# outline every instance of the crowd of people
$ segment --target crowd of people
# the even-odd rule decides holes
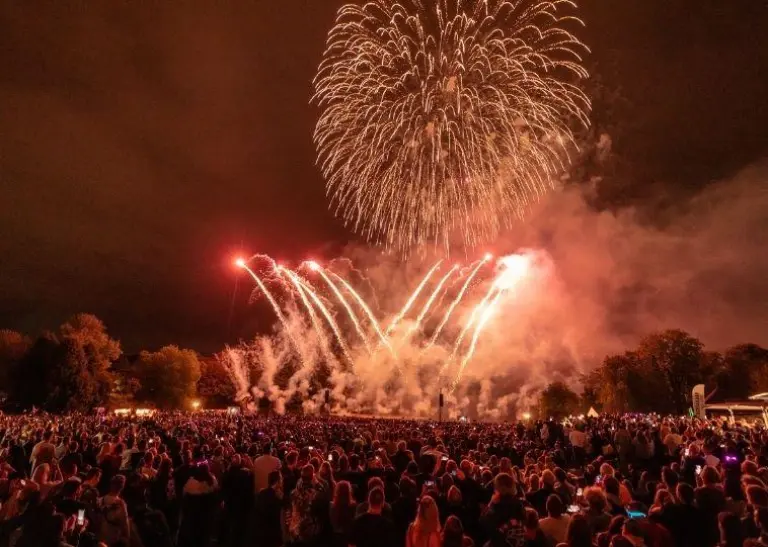
[[[306,416],[260,416],[235,413],[198,412],[194,413],[157,413],[151,416],[79,415],[55,416],[42,413],[0,417],[0,547],[135,547],[213,547],[278,546],[326,547],[768,547],[768,431],[761,425],[650,415],[603,416],[509,423],[442,422]]]

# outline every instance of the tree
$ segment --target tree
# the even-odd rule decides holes
[[[161,348],[158,352],[142,351],[139,357],[137,375],[141,385],[137,398],[142,401],[153,404],[160,408],[184,408],[190,399],[196,396],[196,387],[201,375],[201,366],[196,353],[191,350],[182,349],[172,345]]]
[[[229,374],[221,360],[216,358],[209,358],[207,359],[200,359],[201,369],[201,375],[197,385],[197,394],[204,399],[206,408],[219,408],[229,406],[235,403],[237,393]]]
[[[19,363],[31,346],[31,342],[29,338],[15,331],[10,330],[0,329],[0,391],[7,392],[13,370]]]
[[[39,337],[19,361],[11,376],[10,400],[22,409],[37,406],[53,411],[89,410],[106,402],[113,387],[113,377],[110,369],[112,361],[120,356],[119,342],[110,338],[102,322],[93,315],[80,314],[74,316],[61,326],[58,333],[45,333]]]
[[[541,393],[539,403],[540,411],[540,415],[545,418],[551,416],[557,418],[578,413],[580,409],[580,397],[562,382],[557,381],[552,383]]]
[[[702,382],[702,365],[705,361],[703,345],[698,339],[681,330],[672,329],[663,332],[651,334],[642,340],[637,353],[644,370],[651,374],[658,374],[660,379],[664,382],[665,391],[668,398],[670,410],[682,415],[691,404],[691,391],[694,385]]]
[[[92,314],[77,314],[71,318],[60,327],[60,339],[67,347],[65,353],[69,359],[74,359],[73,364],[81,359],[80,351],[84,365],[84,373],[87,378],[88,391],[86,395],[77,396],[79,403],[86,407],[106,402],[114,386],[115,379],[111,369],[112,365],[121,355],[120,343],[116,340],[110,338],[102,321]]]
[[[742,344],[729,348],[725,353],[722,360],[722,366],[716,374],[716,379],[719,396],[729,399],[745,399],[755,393],[768,391],[768,350],[756,344]]]

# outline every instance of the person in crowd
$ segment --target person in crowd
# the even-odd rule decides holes
[[[282,519],[282,512],[284,497],[282,486],[282,476],[279,470],[275,470],[268,475],[268,486],[260,491],[256,497],[255,504],[255,518],[248,536],[251,540],[249,544],[261,547],[278,547],[283,544]]]
[[[524,522],[526,517],[525,510],[518,496],[518,488],[515,480],[512,475],[501,473],[493,479],[494,493],[487,511],[482,518],[483,526],[489,540],[489,547],[504,547],[508,545],[522,545],[525,538]]]
[[[347,545],[351,536],[352,525],[356,515],[356,509],[357,505],[354,498],[351,484],[347,481],[339,481],[336,485],[331,506],[331,523],[334,531],[335,543],[343,547]]]
[[[130,544],[131,536],[131,529],[128,512],[127,505],[121,496],[126,483],[126,478],[122,475],[115,475],[110,482],[108,493],[102,498],[99,504],[100,510],[100,522],[99,539],[110,546],[121,542]]]
[[[561,499],[558,495],[554,494],[548,497],[546,505],[546,511],[547,517],[540,519],[539,526],[547,539],[552,546],[565,541],[568,527],[570,520],[570,516],[565,513],[565,508]]]
[[[195,466],[183,489],[181,508],[181,517],[178,532],[178,544],[193,547],[208,547],[212,537],[217,516],[218,501],[217,497],[218,485],[206,462],[201,462]]]
[[[395,530],[393,522],[383,515],[384,501],[385,497],[383,488],[377,486],[369,491],[366,512],[355,517],[350,534],[349,545],[356,547],[389,547],[395,543]]]
[[[572,517],[567,530],[565,542],[559,544],[557,547],[595,547],[592,539],[593,535],[590,527],[590,523],[584,515],[577,514]]]
[[[406,534],[406,547],[440,547],[441,539],[441,530],[439,513],[437,505],[434,499],[430,495],[425,495],[420,499],[415,520],[409,527]]]

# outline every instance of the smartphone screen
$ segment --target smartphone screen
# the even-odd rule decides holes
[[[583,496],[583,490],[582,488],[578,488],[576,495],[580,497]]]
[[[77,525],[81,526],[84,524],[85,510],[83,509],[79,509],[77,515]]]
[[[696,475],[700,475],[702,471],[702,467],[701,465],[697,465],[695,469],[695,471]]]
[[[568,513],[573,514],[578,513],[580,510],[579,506],[574,504],[568,506],[567,511]]]

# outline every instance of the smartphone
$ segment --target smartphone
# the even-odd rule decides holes
[[[435,482],[433,481],[425,481],[424,485],[427,487],[433,487],[435,484]]]
[[[567,511],[570,514],[574,514],[579,513],[580,509],[580,507],[578,505],[574,504],[568,506]]]
[[[453,477],[457,477],[457,470],[453,470],[451,473],[451,474]]]
[[[84,509],[79,509],[77,515],[77,520],[76,522],[78,526],[80,526],[84,525],[85,511]]]
[[[597,485],[601,485],[603,480],[602,476],[600,475],[598,475],[595,480],[595,484]]]
[[[25,479],[21,479],[20,481],[20,485],[23,487],[27,486],[25,485],[27,484]]]
[[[695,469],[695,471],[696,475],[700,475],[702,471],[702,467],[701,465],[697,465]]]
[[[310,451],[314,450],[314,446],[308,446],[308,448]]]
[[[579,497],[583,496],[583,490],[582,488],[578,488],[576,493],[577,497]]]
[[[688,448],[686,448],[684,452],[685,457],[688,457],[690,453],[690,449]]]
[[[332,462],[333,460],[333,455],[332,453],[328,455],[327,460],[328,462]]]
[[[640,511],[636,510],[627,510],[627,514],[630,519],[642,519],[648,516],[644,513]]]
[[[446,462],[450,459],[446,456],[443,456],[442,459],[443,462]]]

